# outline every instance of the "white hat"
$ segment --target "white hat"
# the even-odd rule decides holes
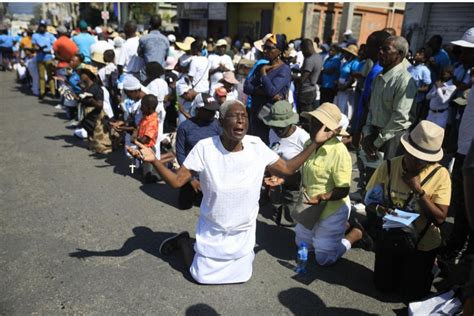
[[[228,44],[226,40],[224,39],[219,39],[216,43],[215,45],[216,47],[221,46],[227,46]]]
[[[272,33],[268,33],[261,39],[254,42],[254,45],[256,49],[262,52],[263,52],[263,46],[268,39],[273,35]]]
[[[401,139],[401,142],[406,151],[413,156],[423,161],[434,162],[440,161],[443,157],[443,151],[442,146],[444,135],[444,129],[432,122],[425,120],[423,120],[409,133],[404,134]]]
[[[351,29],[347,29],[343,34],[344,35],[352,35],[353,34]]]
[[[101,34],[103,31],[101,27],[97,26],[94,30],[95,30],[96,34]]]
[[[180,96],[192,89],[192,87],[187,77],[182,77],[177,81],[176,86],[177,95]]]
[[[122,45],[125,41],[124,39],[119,36],[118,36],[114,38],[114,47],[121,47]]]
[[[169,56],[166,58],[166,62],[165,69],[168,70],[173,70],[178,62],[178,61],[175,57],[171,56]]]
[[[458,46],[470,48],[474,48],[474,27],[469,29],[463,34],[461,40],[453,41],[451,43]]]
[[[176,42],[176,36],[173,34],[169,34],[167,37],[170,42],[172,43]]]
[[[126,75],[126,76],[123,83],[123,89],[129,91],[141,90],[141,85],[138,79],[132,75]]]

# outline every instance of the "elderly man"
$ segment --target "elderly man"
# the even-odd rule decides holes
[[[178,249],[182,252],[186,264],[194,280],[202,284],[222,284],[247,282],[252,274],[252,267],[256,234],[256,220],[259,209],[258,201],[260,196],[260,190],[265,170],[281,176],[292,175],[315,150],[333,136],[333,131],[326,132],[324,125],[318,131],[305,150],[289,161],[283,160],[257,137],[247,135],[248,123],[247,111],[245,105],[238,101],[227,101],[220,107],[220,119],[223,130],[222,135],[201,140],[191,151],[178,171],[174,173],[155,157],[152,151],[139,143],[140,150],[128,149],[134,156],[153,163],[156,169],[167,183],[177,189],[192,180],[193,172],[199,174],[203,197],[200,214],[196,230],[196,243],[193,248],[188,232],[184,232],[164,241],[160,247],[160,253],[164,256]]]
[[[159,30],[161,26],[162,21],[160,15],[153,15],[150,19],[150,30],[148,34],[144,36],[139,39],[138,55],[144,59],[145,64],[151,62],[159,62],[164,68],[166,58],[170,45],[168,38],[162,34]]]
[[[408,51],[408,43],[405,38],[397,36],[390,36],[383,43],[379,50],[378,60],[383,69],[382,73],[377,76],[374,81],[372,87],[372,94],[370,98],[369,112],[366,124],[363,129],[364,139],[362,143],[363,148],[367,155],[368,159],[376,160],[378,151],[384,152],[384,159],[391,159],[399,154],[400,142],[401,137],[412,123],[409,116],[417,91],[415,81],[402,63]]]

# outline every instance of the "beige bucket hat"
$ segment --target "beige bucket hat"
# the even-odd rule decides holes
[[[316,109],[310,112],[302,112],[301,117],[308,119],[315,118],[325,125],[328,128],[333,131],[335,131],[340,127],[341,127],[340,123],[342,118],[340,110],[337,105],[333,104],[334,103],[325,102]],[[343,128],[338,135],[343,136],[350,136]]]

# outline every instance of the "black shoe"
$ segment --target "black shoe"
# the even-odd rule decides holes
[[[190,239],[189,233],[186,231],[184,231],[180,233],[170,237],[164,240],[161,244],[159,248],[159,253],[162,255],[169,255],[173,252],[179,248],[178,240],[181,238],[185,238]]]
[[[45,94],[40,94],[38,97],[39,100],[43,100],[45,96]]]
[[[372,251],[374,248],[374,242],[370,235],[366,232],[362,225],[359,222],[355,216],[354,217],[349,219],[349,224],[351,225],[351,229],[356,228],[362,231],[362,237],[359,241],[355,242],[352,246],[352,248],[361,248],[367,251]]]

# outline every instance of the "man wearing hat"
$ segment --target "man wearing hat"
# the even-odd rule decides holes
[[[197,95],[191,105],[195,110],[195,116],[185,121],[178,127],[176,141],[176,157],[179,165],[182,165],[192,148],[201,140],[206,138],[220,135],[222,131],[218,121],[215,117],[216,112],[220,106],[212,96],[206,93],[201,93]],[[195,205],[199,205],[202,199],[202,194],[198,177],[195,177],[189,182],[179,189],[179,209],[188,209]]]
[[[314,250],[316,262],[320,265],[324,266],[333,264],[358,241],[360,247],[367,249],[371,247],[371,241],[357,221],[351,221],[350,228],[346,229],[350,211],[349,195],[351,179],[352,161],[346,146],[336,137],[340,135],[347,135],[340,125],[341,119],[341,113],[338,107],[331,103],[323,103],[320,107],[310,112],[304,112],[300,115],[310,121],[310,138],[315,139],[315,135],[323,133],[325,141],[310,155],[301,168],[302,180],[302,195],[309,198],[300,197],[300,201],[292,214],[293,218],[297,223],[295,229],[297,246],[303,241],[308,245],[310,250]],[[305,143],[305,149],[309,143]]]
[[[138,55],[143,58],[145,63],[152,62],[157,62],[164,66],[165,66],[165,62],[168,51],[170,47],[170,43],[167,37],[162,34],[159,30],[161,26],[162,21],[160,15],[153,15],[150,19],[150,32],[146,35],[141,37],[139,41],[138,51]]]
[[[366,202],[368,211],[374,211],[376,204],[393,209],[398,208],[418,213],[419,217],[413,223],[419,237],[419,241],[414,252],[403,253],[395,253],[392,249],[384,248],[382,243],[377,243],[375,252],[374,281],[377,289],[386,292],[397,292],[408,302],[418,300],[429,294],[433,278],[432,269],[441,241],[440,227],[446,219],[451,197],[451,182],[448,170],[438,163],[443,157],[442,145],[444,136],[444,129],[429,121],[423,120],[409,133],[405,133],[400,140],[405,150],[405,154],[394,158],[381,164],[372,176],[367,186],[368,196],[379,187],[382,194],[371,203]],[[429,177],[429,181],[423,181]]]
[[[33,48],[37,51],[36,58],[38,66],[38,70],[40,87],[40,92],[39,99],[43,99],[45,94],[46,88],[46,84],[45,79],[47,73],[48,80],[50,93],[53,97],[56,92],[54,78],[54,66],[52,62],[53,58],[52,53],[52,46],[57,39],[50,33],[46,31],[47,26],[45,20],[41,20],[36,33],[33,35],[32,40]]]
[[[410,117],[410,112],[414,103],[417,90],[416,83],[402,62],[408,52],[408,42],[403,37],[395,36],[391,36],[386,39],[379,50],[378,58],[380,66],[383,66],[383,71],[373,81],[367,120],[363,130],[364,137],[362,146],[367,155],[368,159],[376,160],[378,150],[384,153],[384,159],[391,159],[400,153],[400,138],[411,125],[414,118]]]
[[[225,54],[227,47],[227,41],[224,39],[220,39],[216,42],[215,49],[215,53],[209,56],[210,68],[209,72],[210,76],[210,90],[214,91],[217,86],[219,82],[223,77],[223,72],[234,71],[234,67],[231,57]]]
[[[270,148],[285,160],[290,160],[304,150],[304,145],[309,139],[309,134],[303,129],[296,125],[299,120],[299,115],[293,111],[293,107],[287,100],[276,102],[272,107],[269,115],[263,118],[264,123],[270,127],[269,140]],[[275,222],[279,225],[289,225],[293,226],[294,222],[291,216],[299,197],[299,190],[301,182],[301,174],[298,170],[294,175],[286,177],[284,180],[275,176],[269,178],[265,178],[265,183],[273,187],[275,182],[282,183],[273,190],[271,199],[274,207],[277,212]]]
[[[216,86],[216,87],[215,91],[218,87],[223,86],[227,92],[226,97],[227,95],[227,100],[238,100],[239,98],[238,92],[236,88],[236,87],[240,82],[235,78],[235,74],[231,71],[228,71],[223,73],[223,77],[219,80],[219,82]]]
[[[86,21],[82,20],[79,23],[79,25],[80,33],[74,36],[72,39],[79,49],[79,51],[84,57],[84,62],[88,64],[89,63],[91,62],[91,53],[90,49],[91,45],[95,43],[96,39],[92,35],[88,33],[88,25]]]

